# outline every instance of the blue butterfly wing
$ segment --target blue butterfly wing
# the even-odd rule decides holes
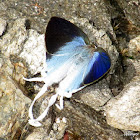
[[[48,53],[53,54],[57,53],[58,55],[58,51],[60,51],[60,49],[65,48],[64,50],[68,52],[75,49],[77,46],[73,40],[76,40],[76,38],[80,37],[83,43],[84,40],[85,44],[89,44],[89,40],[87,36],[81,29],[70,22],[64,19],[57,17],[52,17],[49,22],[47,28],[46,27],[45,39],[47,50]],[[66,49],[67,44],[74,44],[73,46],[71,45]],[[60,53],[64,54],[66,52],[61,51]],[[78,38],[77,40],[79,41]]]
[[[84,48],[82,47],[86,45],[84,41],[81,37],[76,37],[70,42],[65,43],[65,45],[59,48],[60,49],[56,52],[54,53],[56,54],[47,54],[47,58],[46,61],[48,69],[47,70],[48,72],[58,69],[60,67],[62,67],[62,65],[68,65],[68,63],[71,67],[71,63],[75,63],[72,61],[75,61],[76,58],[75,57],[79,55],[79,53],[83,51],[82,49]]]
[[[111,61],[109,56],[105,50],[101,48],[97,48],[93,54],[93,55],[85,71],[83,82],[84,85],[90,84],[95,82],[104,76],[109,70],[111,66]]]
[[[47,26],[45,36],[45,40],[47,51],[47,56],[46,60],[48,68],[47,71],[48,72],[58,69],[60,67],[61,67],[67,63],[70,63],[72,60],[73,62],[73,56],[77,55],[82,50],[81,46],[84,46],[89,43],[89,40],[86,34],[79,28],[70,22],[64,19],[56,17],[52,17]]]
[[[65,83],[70,83],[63,89],[67,92],[71,92],[85,85],[91,84],[91,83],[95,82],[102,77],[109,71],[111,63],[108,55],[102,48],[98,48],[94,51],[91,51],[89,47],[85,46],[89,44],[89,40],[86,34],[79,28],[73,24],[66,20],[61,18],[56,17],[52,17],[48,24],[45,35],[45,39],[47,51],[47,58],[46,60],[48,68],[47,69],[48,74],[55,74],[55,71],[60,71],[60,73],[63,73],[63,71],[62,66],[65,70],[65,73],[61,75],[66,75],[68,76],[61,78],[63,79],[61,83],[59,84],[65,85]],[[73,66],[75,70],[72,71],[70,70]],[[67,74],[66,71],[67,71],[69,72]]]
[[[103,49],[99,48],[96,51],[95,48],[90,50],[90,47],[85,45],[89,45],[89,41],[88,38],[82,30],[73,24],[66,20],[61,18],[55,17],[53,17],[49,22],[46,31],[45,35],[45,39],[47,50],[47,55],[46,60],[47,64],[47,68],[45,77],[41,78],[45,83],[45,84],[32,103],[32,104],[29,110],[29,115],[31,119],[29,121],[35,125],[40,125],[39,121],[43,119],[47,113],[49,107],[53,105],[58,95],[60,96],[60,104],[59,108],[63,109],[63,97],[65,97],[70,98],[72,94],[86,86],[86,85],[94,82],[101,78],[110,68],[111,62],[110,64],[110,59],[106,52]],[[38,98],[46,91],[43,90],[54,83],[59,83],[59,87],[57,89],[56,94],[51,97],[49,101],[48,106],[42,114],[36,119],[34,119],[32,111],[33,105]]]
[[[65,83],[70,82],[67,84],[69,85],[64,87],[66,92],[72,92],[72,93],[85,86],[91,84],[95,82],[101,78],[109,71],[111,64],[110,58],[107,53],[104,49],[100,48],[95,49],[95,52],[91,47],[91,51],[89,47],[88,50],[85,46],[80,48],[82,48],[82,50],[80,52],[81,55],[78,56],[76,60],[75,58],[74,64],[75,62],[74,69],[62,82],[62,85],[65,85]]]

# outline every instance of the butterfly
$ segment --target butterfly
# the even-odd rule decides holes
[[[98,47],[93,44],[91,44],[87,36],[80,28],[68,21],[62,18],[56,17],[52,17],[49,22],[46,29],[45,37],[45,41],[47,50],[46,55],[46,60],[47,68],[44,68],[44,73],[41,77],[28,79],[24,78],[27,81],[43,81],[45,84],[36,96],[33,101],[29,109],[29,124],[37,127],[41,125],[40,121],[46,116],[48,112],[50,107],[56,102],[58,96],[59,96],[60,104],[55,104],[60,110],[63,109],[63,97],[70,98],[72,94],[97,81],[103,77],[110,69],[111,65],[111,61],[109,56],[106,51],[102,48]],[[38,118],[34,118],[32,109],[35,102],[47,91],[48,87],[55,83],[58,83],[58,87],[55,94],[49,100],[47,108],[44,111]]]

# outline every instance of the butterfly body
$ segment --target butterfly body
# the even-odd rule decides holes
[[[104,49],[96,47],[95,45],[91,45],[89,44],[89,40],[86,34],[79,28],[73,24],[66,20],[61,18],[56,17],[52,17],[48,24],[45,35],[45,39],[47,51],[46,60],[47,68],[44,69],[45,73],[44,77],[28,79],[24,78],[25,80],[30,81],[44,81],[44,85],[33,101],[30,107],[29,112],[29,116],[30,118],[29,123],[34,126],[39,126],[42,124],[38,121],[40,121],[46,116],[50,106],[52,106],[55,102],[58,96],[60,96],[60,105],[56,104],[56,105],[59,109],[63,109],[63,98],[65,97],[69,98],[73,95],[72,94],[82,89],[86,86],[90,84],[95,82],[104,76],[109,70],[111,65],[111,61],[107,53]],[[50,86],[55,83],[59,84],[55,95],[53,95],[49,101],[48,106],[45,110],[39,117],[35,119],[33,116],[32,109],[35,102],[35,101],[43,95],[49,86]]]

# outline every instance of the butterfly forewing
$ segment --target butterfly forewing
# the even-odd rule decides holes
[[[62,48],[64,47],[68,47],[66,44],[70,43],[73,44],[73,47],[77,46],[76,43],[79,42],[80,38],[83,42],[84,39],[85,44],[88,44],[89,42],[89,40],[87,36],[81,29],[70,22],[64,19],[56,17],[52,17],[48,24],[47,29],[46,27],[45,39],[47,50],[48,53],[53,54],[54,54]],[[70,50],[72,48],[66,48]],[[62,54],[64,53],[66,52],[62,52]],[[68,46],[70,47],[72,46]]]

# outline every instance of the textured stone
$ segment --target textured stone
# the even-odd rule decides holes
[[[45,57],[46,53],[46,49],[44,39],[44,35],[40,35],[37,31],[32,30],[28,30],[28,39],[24,45],[23,44],[23,49],[19,56],[20,57],[25,60],[28,65],[29,65],[29,69],[28,70],[32,75],[37,73],[40,72],[43,67],[45,67],[46,55]]]
[[[124,88],[119,95],[114,98],[113,98],[107,103],[106,110],[106,115],[107,123],[112,126],[116,128],[127,130],[138,131],[140,131],[140,110],[140,89],[140,61],[138,60],[131,60],[135,68],[135,74],[136,76],[131,79],[130,83],[125,85]],[[130,73],[132,73],[132,69],[129,69],[129,72],[126,73],[129,78]]]
[[[140,35],[135,38],[131,40],[130,41],[128,45],[128,49],[127,56],[130,57],[140,59]]]
[[[132,24],[139,26],[140,29],[140,15],[139,17],[140,13],[139,0],[127,0],[129,1],[116,0],[121,8],[125,10],[123,11],[128,20],[128,21],[132,22]]]
[[[47,136],[46,132],[42,132],[44,131],[43,128],[39,128],[34,130],[34,132],[33,132],[28,136],[27,136],[26,140],[35,140],[33,139],[38,140],[45,140],[43,139],[48,140],[57,140],[57,139],[59,140],[63,138],[65,132],[67,127],[67,123],[66,118],[56,118],[54,123],[53,124],[52,129],[48,135]]]
[[[22,46],[27,38],[27,34],[25,24],[25,19],[17,19],[14,23],[12,27],[12,28],[9,29],[7,33],[8,34],[3,35],[2,41],[1,39],[0,42],[0,46],[3,54],[7,57],[8,57],[12,54],[13,55],[18,55],[22,50]]]
[[[102,113],[102,112],[95,111],[94,109],[84,104],[79,103],[72,99],[70,100],[72,101],[65,101],[64,108],[62,111],[58,110],[57,108],[55,109],[57,113],[56,114],[57,116],[66,117],[68,126],[67,129],[67,131],[72,133],[74,139],[75,138],[84,139],[84,138],[88,140],[91,139],[101,140],[104,139],[125,140],[125,138],[123,138],[123,134],[122,132],[107,125],[106,121]],[[107,135],[110,134],[112,135]]]
[[[7,25],[6,21],[1,18],[0,19],[0,36],[3,34],[6,29],[6,25]]]
[[[40,1],[16,0],[12,0],[8,1],[0,1],[0,17],[8,23],[8,25],[0,38],[0,63],[2,80],[0,76],[2,93],[5,93],[3,88],[6,89],[5,84],[8,83],[6,93],[0,95],[0,99],[5,109],[0,111],[4,112],[3,115],[7,121],[13,112],[10,122],[13,127],[5,127],[3,131],[5,134],[0,137],[6,138],[13,137],[16,139],[23,138],[21,139],[30,138],[35,135],[41,139],[50,138],[51,133],[55,139],[59,131],[62,135],[66,129],[62,131],[54,130],[56,122],[54,120],[59,117],[66,117],[68,125],[67,132],[71,132],[74,137],[82,139],[121,139],[119,140],[129,139],[129,137],[123,137],[121,132],[109,126],[105,121],[103,109],[105,104],[112,98],[113,89],[111,84],[114,84],[118,89],[117,94],[121,93],[123,97],[123,92],[128,93],[127,87],[131,89],[131,84],[136,87],[139,78],[138,73],[140,74],[137,68],[139,65],[138,57],[139,59],[139,45],[137,45],[139,41],[138,37],[139,31],[139,23],[138,0],[121,1],[119,0],[114,1],[90,0],[75,1],[75,0],[66,1],[62,0],[50,1],[38,0]],[[30,107],[26,107],[26,97],[21,95],[27,93],[23,86],[25,82],[22,78],[22,76],[29,77],[41,71],[42,67],[44,67],[43,62],[44,58],[44,40],[43,40],[46,27],[49,20],[53,16],[59,16],[71,21],[82,29],[89,36],[90,40],[99,46],[105,48],[111,57],[112,63],[112,68],[108,76],[99,82],[88,87],[77,93],[70,99],[65,99],[65,103],[64,110],[60,111],[53,107],[52,106],[53,112],[51,109],[48,115],[42,122],[43,126],[40,128],[34,128],[26,124],[28,119],[27,115],[28,111],[24,111]],[[39,99],[34,108],[35,116],[37,116],[44,110],[46,102]],[[12,109],[17,106],[21,107],[21,109],[25,106],[25,110],[16,109],[19,115],[18,115],[12,110],[10,105],[14,105]],[[21,96],[20,104],[16,99],[14,104],[9,100],[16,97],[18,99],[17,95]],[[34,87],[36,94],[42,84],[37,83]],[[120,56],[127,51],[127,53],[118,59],[118,51],[119,55]],[[24,118],[20,115],[20,113],[24,113]],[[38,10],[42,7],[41,14]],[[112,43],[119,41],[117,45]],[[130,122],[128,122],[127,127],[130,126]],[[135,60],[130,60],[131,56]],[[5,78],[5,83],[1,81]],[[7,114],[3,111],[11,112]],[[49,93],[47,100],[51,95]],[[118,74],[117,75],[113,73],[114,71]],[[16,86],[16,90],[13,84],[14,83]],[[8,124],[10,121],[4,122]],[[1,115],[2,121],[4,121],[2,116]],[[126,118],[125,122],[129,121]],[[16,121],[15,126],[13,121]],[[135,40],[129,40],[133,38]],[[34,85],[32,81],[31,85]],[[29,83],[25,84],[29,86]],[[13,97],[12,97],[11,93],[13,93]],[[133,97],[133,100],[129,101],[135,101]],[[135,102],[134,105],[138,105]],[[132,123],[136,125],[136,122]],[[4,127],[3,123],[1,127]],[[136,111],[136,115],[138,115]]]
[[[6,138],[8,139],[12,139],[17,132],[17,130],[22,128],[22,124],[27,122],[27,106],[31,101],[29,98],[25,97],[22,91],[18,85],[14,80],[10,74],[10,73],[11,72],[7,71],[13,67],[10,68],[10,65],[12,65],[8,60],[4,62],[6,63],[2,65],[0,69],[0,137]]]
[[[112,96],[112,94],[106,82],[106,80],[101,80],[103,81],[99,81],[99,82],[88,87],[79,92],[74,94],[73,97],[76,102],[79,102],[86,105],[91,106],[89,107],[93,108],[98,111],[101,110],[104,105],[105,104],[109,101],[107,100],[110,100]]]
[[[112,99],[107,103],[107,107],[106,114],[107,123],[112,126],[119,129],[129,130],[136,131],[140,131],[140,111],[140,93],[139,95],[140,89],[140,80],[138,80],[140,77],[137,77],[137,81],[134,81],[127,85],[125,87],[121,93],[121,94],[117,96],[118,97]]]

